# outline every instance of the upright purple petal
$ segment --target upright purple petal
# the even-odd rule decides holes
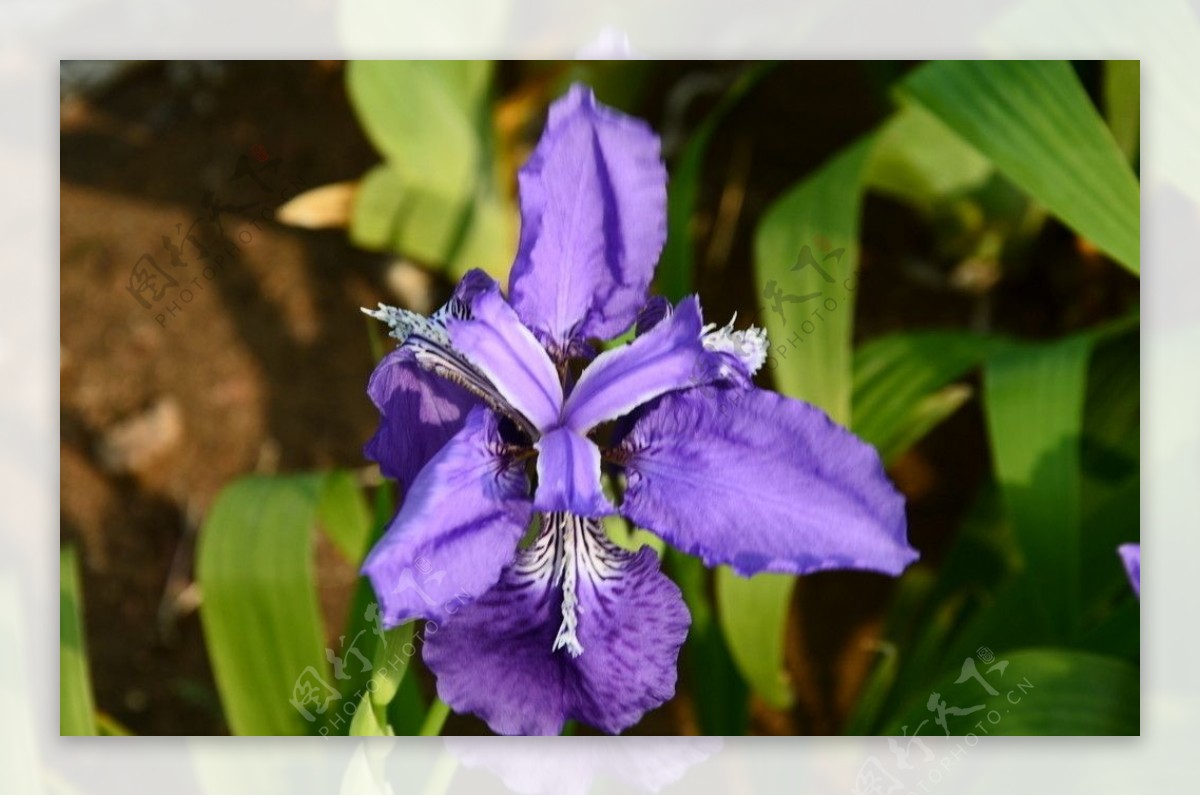
[[[371,552],[362,568],[376,592],[384,621],[389,627],[416,617],[437,618],[455,606],[480,596],[498,581],[503,567],[514,559],[516,548],[530,521],[532,510],[527,496],[528,481],[520,464],[505,460],[495,414],[479,406],[470,412],[462,429],[421,470],[387,532]]]
[[[477,369],[484,373],[510,404],[525,416],[539,430],[551,427],[557,423],[563,399],[561,383],[554,365],[543,348],[500,295],[498,288],[493,287],[477,294],[471,304],[472,319],[451,319],[447,322],[452,343]]]
[[[559,357],[589,338],[611,339],[631,325],[645,298],[666,234],[666,171],[661,159],[659,139],[648,125],[597,103],[590,89],[577,84],[552,105],[542,139],[518,176],[522,222],[518,252],[510,279],[510,296],[519,316]]]
[[[698,300],[692,296],[681,302],[676,310],[646,333],[623,346],[602,353],[585,370],[566,401],[563,411],[563,424],[582,433],[605,421],[614,419],[664,393],[696,385],[718,370],[720,355],[707,351],[702,342],[702,321]]]
[[[678,588],[660,572],[657,556],[647,547],[634,554],[620,549],[607,540],[597,522],[573,517],[548,518],[534,546],[523,552],[491,591],[438,624],[434,633],[426,632],[424,659],[437,678],[438,695],[457,712],[479,714],[497,734],[557,735],[567,719],[576,719],[608,733],[619,733],[674,695],[678,653],[691,620]],[[564,589],[573,595],[577,623],[572,628],[574,644],[562,645]]]
[[[364,448],[365,456],[379,463],[383,476],[399,480],[407,489],[421,469],[463,425],[467,414],[479,401],[460,387],[423,369],[417,364],[411,351],[402,347],[389,353],[377,366],[368,383],[368,394],[381,413],[379,428]]]
[[[874,449],[831,421],[822,411],[810,405],[763,390],[704,387],[663,396],[640,416],[619,446],[626,456],[627,485],[621,513],[681,549],[702,557],[707,565],[727,564],[745,577],[763,571],[799,574],[834,568],[866,569],[896,575],[919,556],[907,543],[904,498],[893,488]]]
[[[1128,543],[1118,546],[1118,553],[1121,558],[1134,593],[1140,597],[1140,544],[1134,543]]]
[[[600,451],[593,441],[567,428],[558,428],[545,435],[535,444],[539,454],[537,464],[538,483],[534,501],[535,510],[546,512],[568,512],[587,517],[599,517],[614,513],[615,509],[603,494],[600,482]]]

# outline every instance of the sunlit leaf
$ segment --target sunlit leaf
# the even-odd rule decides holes
[[[990,360],[985,371],[985,408],[994,465],[1026,565],[1053,625],[1066,635],[1078,629],[1080,602],[1080,520],[1081,500],[1080,445],[1088,358],[1092,342],[1087,336],[1074,336],[1053,343],[1017,345]]]
[[[718,615],[729,651],[740,672],[758,695],[769,704],[778,708],[787,708],[794,702],[791,680],[784,666],[786,627],[795,580],[793,576],[778,574],[762,574],[749,578],[738,576],[725,566],[716,571],[716,599]]]
[[[854,353],[853,431],[876,447],[885,461],[891,460],[961,405],[971,394],[963,387],[950,384],[979,366],[987,356],[1005,345],[1001,339],[958,332],[916,332],[892,335],[871,341]]]
[[[821,406],[834,420],[844,424],[850,421],[852,382],[852,355],[851,344],[859,251],[858,235],[864,175],[873,140],[867,137],[848,147],[770,206],[758,227],[755,239],[755,272],[761,310],[772,344],[767,366],[780,392]]]
[[[852,382],[851,338],[855,292],[857,288],[858,230],[864,175],[872,141],[867,137],[850,146],[770,206],[758,228],[755,240],[755,269],[762,310],[773,345],[767,364],[780,392],[816,404],[843,425],[850,421]],[[718,615],[731,655],[752,688],[770,704],[782,707],[791,703],[791,687],[783,667],[785,627],[794,583],[792,576],[766,574],[745,580],[721,568],[716,579]]]
[[[77,555],[74,547],[63,547],[60,556],[60,718],[59,731],[62,736],[98,735],[82,618],[82,589]]]
[[[1001,172],[1077,232],[1135,274],[1139,273],[1139,186],[1129,164],[1068,63],[1061,61],[936,61],[919,68],[902,83],[901,96],[926,108],[994,163]]]
[[[197,577],[203,596],[200,613],[207,648],[228,724],[236,734],[267,735],[312,733],[340,706],[329,675],[322,620],[318,608],[313,557],[314,529],[330,483],[336,497],[321,514],[330,525],[349,527],[359,520],[336,495],[346,487],[342,475],[313,474],[278,477],[252,476],[233,483],[221,492],[207,516],[198,541]],[[342,530],[340,542],[350,549],[358,532]],[[305,701],[305,688],[311,688],[314,701]]]
[[[906,105],[887,121],[879,132],[870,163],[868,181],[872,189],[910,203],[927,212],[931,211],[938,205],[981,185],[994,171],[991,163],[930,112],[917,105]]]
[[[472,191],[482,157],[479,132],[481,121],[480,108],[485,98],[492,67],[489,61],[352,61],[347,67],[347,84],[349,96],[371,141],[403,179],[405,185],[439,196],[452,203],[464,201]]]
[[[356,565],[363,559],[372,530],[372,516],[357,480],[351,473],[344,471],[333,471],[327,475],[318,509],[318,516],[321,527],[339,549],[349,562]]]
[[[1103,91],[1106,120],[1119,147],[1128,160],[1135,161],[1138,156],[1140,123],[1140,62],[1135,60],[1109,60],[1104,63]]]

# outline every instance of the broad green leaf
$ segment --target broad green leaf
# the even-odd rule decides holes
[[[404,191],[404,183],[399,174],[385,162],[370,169],[360,182],[354,201],[349,232],[351,240],[355,245],[371,249],[382,249],[390,246],[397,237],[397,227]]]
[[[782,709],[790,707],[793,701],[791,678],[784,667],[786,628],[795,580],[794,576],[778,574],[762,574],[749,578],[741,577],[725,566],[716,571],[716,599],[718,615],[729,651],[740,672],[758,695],[771,706]]]
[[[759,62],[742,72],[688,139],[673,166],[668,184],[668,236],[656,273],[657,291],[674,303],[693,291],[694,247],[691,229],[701,182],[704,162],[713,134],[729,113],[775,64],[771,62]]]
[[[220,493],[205,521],[198,541],[197,574],[203,597],[200,615],[213,671],[229,725],[235,734],[266,735],[306,734],[315,731],[322,718],[320,708],[332,686],[327,665],[323,624],[318,608],[313,557],[313,531],[329,478],[324,473],[276,477],[252,476],[233,483]],[[338,709],[337,698],[330,695],[329,712]]]
[[[1126,159],[1068,63],[1061,61],[938,61],[919,68],[902,83],[901,96],[926,108],[992,162],[1001,172],[1074,230],[1136,275],[1140,270],[1139,241],[1139,184]]]
[[[772,348],[767,364],[781,393],[821,406],[834,420],[847,425],[850,419],[852,382],[851,338],[855,292],[857,288],[858,228],[864,176],[873,139],[865,138],[847,148],[771,205],[758,228],[755,239],[755,272]],[[791,687],[783,667],[786,624],[795,580],[791,576],[764,574],[745,580],[723,567],[716,576],[718,615],[731,655],[752,688],[769,703],[782,708],[792,702]]]
[[[852,384],[852,358],[851,343],[859,251],[858,234],[864,175],[873,140],[867,137],[848,147],[770,206],[758,228],[755,239],[755,271],[761,309],[772,345],[767,365],[780,392],[821,406],[835,421],[845,424],[850,420]]]
[[[373,144],[399,173],[406,186],[415,187],[453,203],[465,201],[472,191],[482,158],[480,139],[481,111],[490,79],[492,64],[486,61],[407,61],[352,61],[347,67],[347,89],[356,112]]]
[[[916,332],[891,335],[864,344],[854,355],[853,431],[878,449],[885,462],[890,461],[955,410],[971,396],[969,390],[952,382],[965,376],[1006,343],[1000,339],[958,332]]]
[[[364,557],[372,530],[372,518],[361,489],[355,477],[347,471],[334,471],[327,476],[318,510],[318,516],[322,528],[350,563],[357,565]]]
[[[940,204],[980,186],[993,172],[992,164],[930,112],[917,105],[908,105],[903,107],[883,125],[872,153],[867,181],[872,189],[912,204],[928,214]]]
[[[1092,341],[1089,336],[1080,335],[1049,343],[1016,345],[991,359],[985,368],[985,411],[996,475],[1004,494],[1014,530],[1029,575],[1042,600],[1052,624],[1067,638],[1078,630],[1081,603],[1080,544],[1081,478],[1080,449],[1087,367]]]
[[[1051,649],[1029,649],[1003,653],[991,652],[991,660],[974,656],[958,660],[934,682],[931,692],[919,696],[904,715],[883,731],[887,734],[928,736],[963,735],[1132,735],[1139,734],[1140,712],[1139,673],[1136,666],[1114,658],[1078,651]],[[958,708],[957,712],[938,712],[938,708]],[[945,727],[937,725],[937,720],[944,715]]]
[[[1111,60],[1105,62],[1103,90],[1106,120],[1113,135],[1126,159],[1132,162],[1136,162],[1139,148],[1140,120],[1140,62],[1135,60]]]
[[[78,559],[75,549],[69,546],[63,548],[60,555],[60,736],[98,735],[82,618],[82,590]]]

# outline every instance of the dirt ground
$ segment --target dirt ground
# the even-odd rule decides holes
[[[365,466],[361,450],[377,419],[364,390],[373,363],[359,307],[395,299],[384,278],[392,258],[353,249],[342,231],[303,231],[268,221],[277,206],[304,188],[358,177],[378,160],[348,107],[341,64],[323,62],[148,64],[132,67],[105,89],[63,101],[61,131],[61,514],[63,543],[78,543],[83,556],[87,639],[98,708],[139,734],[219,734],[227,732],[205,652],[191,584],[195,531],[221,486],[245,473]],[[713,141],[697,223],[701,254],[698,287],[710,318],[756,314],[749,268],[752,227],[772,198],[884,114],[877,74],[852,64],[786,64],[770,75],[731,116]],[[890,584],[885,578],[856,573],[826,573],[801,580],[789,659],[800,702],[786,716],[756,707],[752,728],[756,732],[836,733],[874,655],[869,649]],[[978,319],[978,301],[965,294],[931,288],[901,266],[901,253],[930,255],[930,236],[906,208],[871,198],[864,216],[864,248],[856,334],[861,340],[903,328],[963,327]],[[1102,268],[1059,226],[1050,223],[1039,238],[1035,256],[1055,259],[1054,269],[1031,268],[999,284],[989,304],[992,327],[1022,334],[1055,334],[1117,313],[1137,292],[1115,268]],[[934,562],[944,550],[988,465],[979,407],[972,402],[899,462],[893,474],[910,499],[910,525],[916,545]],[[354,586],[354,574],[324,548],[318,553],[327,623],[334,637]],[[686,690],[639,729],[667,733],[692,728]],[[172,266],[170,251],[191,229],[206,250],[227,253],[220,268],[197,261]],[[179,282],[161,302],[130,288],[131,275],[156,265]],[[728,69],[679,64],[662,69],[646,93],[649,121],[674,82],[690,71]],[[731,182],[737,182],[741,207],[730,226],[722,215]],[[453,717],[446,732],[480,732],[478,721]],[[215,203],[220,224],[191,225]]]

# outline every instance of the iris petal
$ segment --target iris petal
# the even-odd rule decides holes
[[[577,84],[551,107],[546,128],[536,149],[518,176],[522,222],[519,246],[510,281],[511,302],[522,319],[557,356],[575,355],[586,338],[610,339],[631,326],[644,299],[666,236],[666,171],[661,159],[659,139],[648,125],[597,103],[590,89]]]
[[[677,309],[647,332],[626,345],[602,353],[585,370],[566,401],[563,411],[564,425],[582,433],[605,421],[614,419],[666,392],[694,386],[708,380],[720,370],[721,355],[707,350],[702,341],[703,324],[697,299],[692,297],[682,301]]]
[[[599,522],[566,515],[547,516],[535,544],[521,553],[492,590],[425,633],[424,659],[437,678],[438,695],[456,711],[476,713],[500,734],[557,734],[567,719],[576,719],[609,733],[619,733],[674,695],[677,658],[691,620],[678,588],[660,572],[657,555],[647,546],[635,554],[619,549],[605,538]],[[561,643],[565,622],[563,606],[567,570],[572,572],[575,603],[573,635],[578,645]]]
[[[1134,593],[1140,597],[1140,544],[1133,543],[1119,545],[1118,550]]]
[[[444,615],[448,607],[471,600],[489,589],[499,578],[503,567],[513,560],[518,543],[531,519],[532,508],[527,496],[528,482],[521,465],[505,460],[495,414],[480,406],[471,411],[462,429],[429,461],[414,481],[398,514],[362,566],[379,600],[384,621],[389,627],[417,617],[436,618]]]
[[[536,444],[539,455],[537,465],[538,483],[534,504],[537,510],[546,512],[567,511],[584,516],[598,517],[614,513],[615,509],[603,494],[600,482],[600,450],[591,440],[567,428],[558,428],[543,436]]]
[[[472,319],[449,319],[448,325],[451,342],[478,370],[482,372],[510,403],[540,431],[554,426],[559,416],[563,398],[561,384],[554,364],[532,334],[520,321],[511,307],[506,303],[495,286],[478,294],[471,304]]]
[[[811,405],[758,389],[722,389],[709,386],[663,396],[640,415],[620,445],[626,460],[627,484],[621,513],[687,552],[701,556],[709,567],[725,563],[746,577],[762,571],[802,574],[832,568],[866,569],[896,575],[918,557],[907,541],[904,499],[891,484],[875,450]]]
[[[427,371],[418,364],[412,351],[402,347],[389,353],[377,366],[368,383],[368,394],[381,413],[379,427],[364,449],[365,456],[379,463],[383,476],[399,480],[407,489],[422,468],[462,426],[468,411],[479,402],[473,395],[456,384]]]

